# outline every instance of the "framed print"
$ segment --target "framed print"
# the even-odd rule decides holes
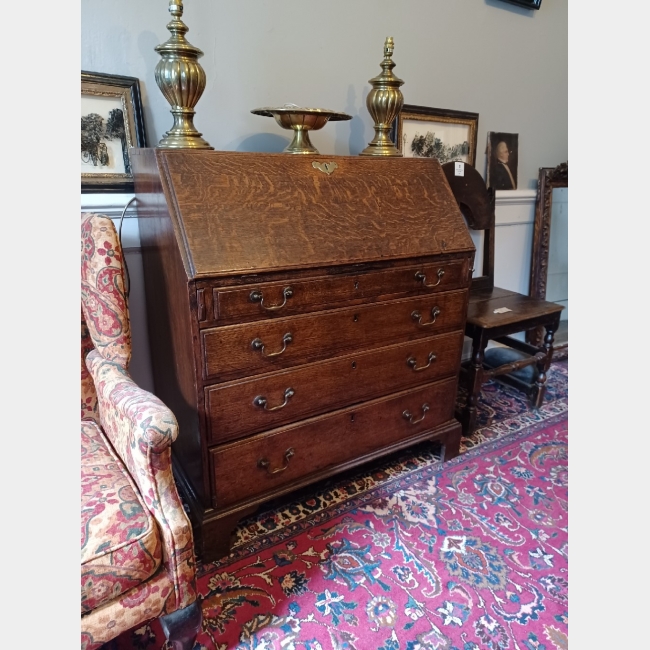
[[[132,169],[129,154],[129,147],[146,147],[139,86],[139,82],[137,78],[81,71],[81,193],[132,192],[134,188]]]
[[[442,164],[451,161],[461,161],[475,166],[479,113],[432,108],[405,104],[393,125],[392,139],[405,157],[434,157]]]
[[[488,159],[487,174],[487,186],[499,190],[517,190],[518,144],[518,134],[495,132],[488,132],[487,155]]]

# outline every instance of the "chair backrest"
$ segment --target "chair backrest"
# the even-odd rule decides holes
[[[111,219],[102,215],[87,213],[81,217],[81,256],[82,362],[92,346],[106,359],[117,363],[126,369],[131,359],[131,333],[127,301],[125,293],[123,255],[116,229]]]
[[[482,270],[475,267],[471,287],[472,291],[494,288],[495,215],[495,196],[493,188],[487,188],[481,176],[473,166],[465,163],[462,175],[456,175],[456,162],[448,162],[441,166],[458,205],[470,229],[484,232],[482,263]]]

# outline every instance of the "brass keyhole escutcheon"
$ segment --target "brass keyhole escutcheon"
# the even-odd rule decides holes
[[[357,368],[357,364],[358,363],[354,362],[353,361],[351,365],[352,369],[356,369]]]
[[[358,314],[355,314],[353,318],[354,323],[355,322],[358,322],[359,318]]]

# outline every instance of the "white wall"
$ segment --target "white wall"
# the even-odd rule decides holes
[[[349,122],[328,124],[311,138],[322,154],[357,155],[373,137],[372,121],[364,104],[370,87],[367,81],[379,73],[386,35],[395,37],[395,73],[406,82],[402,89],[406,103],[479,112],[477,169],[484,174],[487,130],[519,133],[519,189],[535,189],[539,166],[554,166],[567,160],[567,77],[568,25],[566,0],[544,0],[539,11],[521,8],[500,0],[267,0],[185,0],[184,20],[189,27],[188,40],[206,53],[201,62],[207,74],[207,88],[197,107],[196,126],[217,150],[282,151],[290,137],[269,118],[251,115],[251,108],[288,103],[343,110],[355,117]],[[154,82],[154,69],[160,58],[153,48],[168,39],[168,0],[81,0],[81,61],[83,70],[133,76],[140,79],[148,144],[154,146],[173,123],[167,103]]]

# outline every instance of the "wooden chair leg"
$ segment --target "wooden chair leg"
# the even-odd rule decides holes
[[[476,424],[478,399],[483,381],[483,367],[484,353],[487,343],[487,339],[482,332],[474,336],[472,343],[472,357],[467,371],[466,382],[467,397],[465,406],[461,413],[461,422],[463,434],[467,438],[474,430]]]
[[[543,403],[546,390],[547,373],[552,361],[553,351],[553,343],[555,332],[560,323],[558,318],[558,322],[547,326],[542,348],[545,352],[545,356],[536,363],[537,372],[532,390],[530,394],[530,401],[531,405],[534,409],[538,409]]]
[[[199,599],[192,604],[184,608],[163,616],[159,618],[163,631],[170,645],[173,650],[192,650],[194,644],[202,623],[202,612]]]

